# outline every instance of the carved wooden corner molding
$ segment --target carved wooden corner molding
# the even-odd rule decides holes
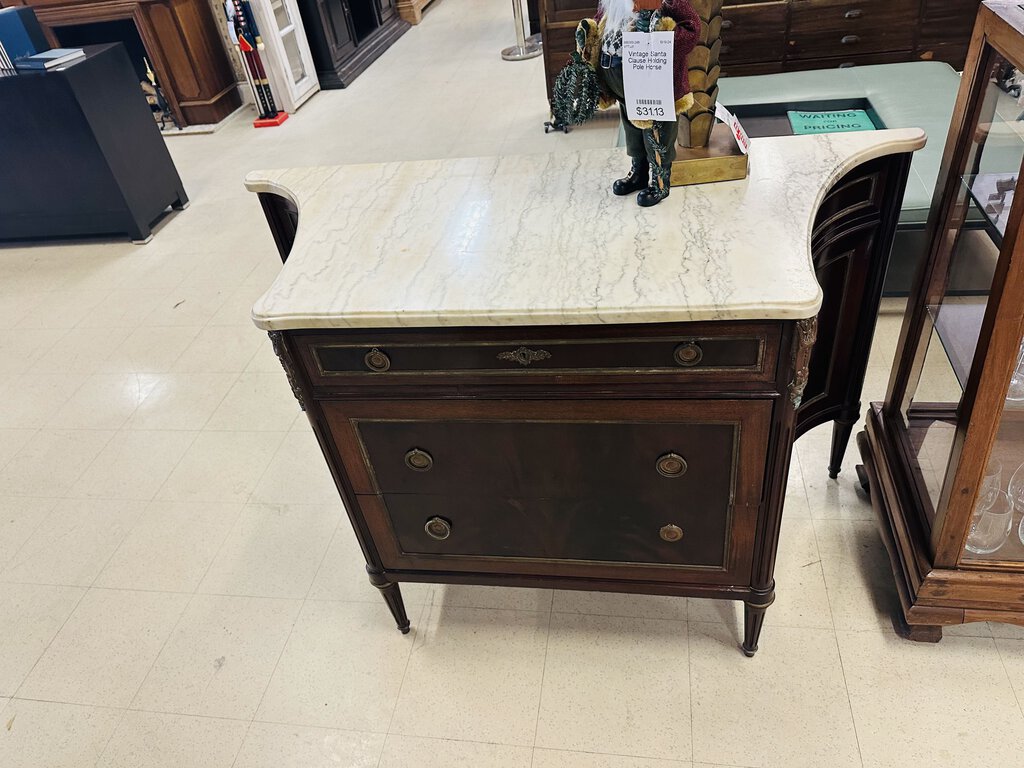
[[[306,405],[302,388],[299,381],[292,357],[284,341],[283,333],[279,331],[272,331],[268,333],[274,351],[282,365],[294,396],[298,402],[302,411],[306,411]]]
[[[793,362],[794,374],[793,379],[789,386],[789,395],[794,408],[798,408],[802,401],[803,394],[809,378],[809,366],[811,351],[816,338],[817,330],[817,316],[797,321],[796,326],[797,331],[794,342],[793,353]]]

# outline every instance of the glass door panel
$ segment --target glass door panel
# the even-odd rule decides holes
[[[989,74],[972,120],[971,143],[962,156],[962,165],[956,176],[959,185],[947,219],[926,296],[927,315],[923,332],[918,340],[917,361],[902,407],[904,442],[929,526],[934,520],[951,467],[964,390],[976,364],[975,353],[983,322],[990,309],[989,296],[1024,151],[1024,107],[1018,106],[1020,76],[996,50],[987,47],[983,71]]]
[[[1011,566],[1024,567],[1024,344],[1015,359],[1015,369],[1007,388],[998,429],[975,505],[962,559],[963,564],[982,566],[998,563],[1002,569]]]
[[[287,63],[288,70],[293,83],[300,83],[306,76],[306,71],[303,63],[300,49],[296,37],[295,28],[291,27],[287,33],[282,34],[282,43]]]

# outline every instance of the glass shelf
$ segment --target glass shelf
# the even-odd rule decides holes
[[[997,246],[1001,247],[1002,241],[1013,200],[1014,191],[1017,181],[1017,173],[979,173],[962,177],[962,181],[976,208],[980,213]]]
[[[966,296],[962,297],[948,297],[942,305],[929,305],[927,309],[932,321],[934,328],[962,390],[965,386],[980,335],[981,328],[988,302],[988,296]]]

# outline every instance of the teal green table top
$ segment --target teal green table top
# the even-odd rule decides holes
[[[851,67],[842,69],[818,70],[757,76],[721,78],[719,100],[728,107],[753,104],[852,98],[866,98],[888,128],[917,127],[924,129],[928,137],[928,145],[914,154],[900,218],[901,224],[923,224],[927,218],[960,80],[959,74],[943,62],[909,62],[903,63]]]
[[[899,223],[906,225],[925,224],[928,214],[960,80],[959,74],[943,62],[909,62],[901,63],[741,77],[727,77],[720,80],[719,102],[730,108],[745,105],[841,99],[867,99],[887,128],[921,127],[929,137],[927,146],[914,154]]]

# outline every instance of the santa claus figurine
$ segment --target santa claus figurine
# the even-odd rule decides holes
[[[675,115],[685,111],[694,103],[689,88],[686,60],[699,38],[701,21],[688,0],[601,0],[595,18],[581,20],[576,33],[577,50],[582,59],[596,71],[599,91],[599,106],[608,107],[618,103],[631,167],[627,175],[613,183],[612,190],[615,195],[626,195],[636,191],[638,204],[645,207],[655,205],[669,195],[672,162],[675,158],[678,121],[628,120],[623,83],[622,46],[624,32],[653,32],[670,31],[674,33],[673,68]]]

